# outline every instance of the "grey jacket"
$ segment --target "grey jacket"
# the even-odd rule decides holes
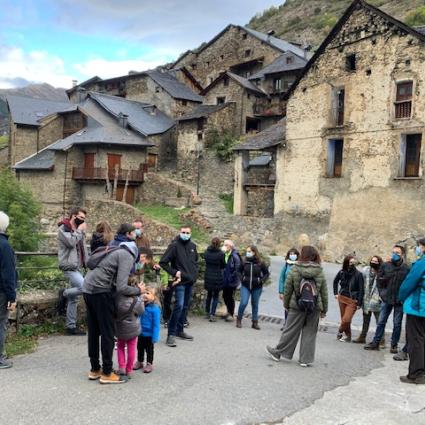
[[[128,340],[138,336],[141,332],[141,326],[139,318],[144,311],[144,304],[139,296],[130,296],[118,295],[116,299],[116,337],[124,340]],[[135,300],[133,308],[132,305]]]
[[[116,290],[117,295],[132,296],[140,295],[140,289],[137,287],[132,287],[128,286],[128,278],[138,254],[137,245],[133,242],[124,242],[119,245],[125,247],[112,252],[102,259],[98,266],[94,269],[89,271],[85,277],[83,287],[83,293],[92,294],[112,292]]]
[[[65,224],[61,224],[58,231],[58,257],[59,269],[66,271],[74,271],[79,269],[84,266],[88,256],[85,239],[85,234],[78,230],[73,231],[70,227]]]

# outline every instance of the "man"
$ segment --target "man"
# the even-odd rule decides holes
[[[185,340],[193,340],[193,337],[184,332],[184,326],[191,300],[193,283],[195,283],[198,275],[198,255],[195,244],[191,240],[191,227],[186,225],[181,227],[179,236],[170,244],[161,259],[159,265],[169,274],[174,278],[174,286],[173,290],[175,299],[174,306],[168,325],[168,335],[166,344],[171,347],[176,347],[175,336]]]
[[[82,288],[84,280],[82,271],[85,266],[88,257],[85,238],[86,224],[86,211],[80,207],[70,209],[68,218],[63,219],[59,224],[58,237],[58,254],[59,268],[63,271],[65,276],[69,281],[71,288],[59,291],[59,305],[63,307],[67,299],[66,316],[66,330],[68,335],[85,335],[84,331],[77,329],[76,325],[77,321],[77,309],[79,297],[82,295]]]
[[[8,241],[8,237],[6,234],[6,230],[9,225],[9,218],[4,212],[0,211],[0,369],[4,369],[12,367],[13,363],[7,359],[4,353],[4,348],[8,322],[8,317],[9,313],[14,311],[16,307],[16,299],[17,277],[14,253]]]
[[[378,323],[373,341],[365,346],[364,349],[369,350],[379,350],[379,344],[385,333],[385,328],[388,318],[393,310],[393,330],[391,340],[391,347],[390,351],[393,355],[398,353],[398,343],[400,338],[403,315],[403,307],[399,297],[399,290],[401,285],[409,271],[409,267],[404,261],[405,250],[403,246],[396,244],[393,248],[390,261],[383,264],[378,274],[377,281],[378,288],[380,295],[383,300],[379,317]]]
[[[143,222],[141,218],[136,218],[133,223],[133,225],[135,228],[136,235],[136,239],[135,241],[138,248],[145,248],[150,249],[150,242],[144,231],[144,227]]]
[[[134,242],[135,236],[135,229],[130,223],[124,223],[119,227],[117,235],[124,236],[127,241],[121,242],[118,246],[110,247],[110,251],[104,255],[93,269],[88,272],[84,280],[83,290],[87,311],[88,339],[88,350],[91,366],[88,377],[91,381],[99,379],[101,384],[121,384],[127,381],[127,377],[118,375],[113,372],[114,333],[115,329],[115,304],[114,295],[139,296],[144,288],[141,284],[137,287],[128,286],[129,275],[138,256],[138,250]],[[99,337],[102,357],[102,369],[99,360]]]
[[[406,335],[408,343],[406,348],[409,354],[409,368],[408,375],[400,377],[401,382],[405,383],[420,384],[425,384],[425,238],[418,240],[417,254],[419,258],[414,264],[410,272],[400,287],[399,298],[403,303],[403,308],[406,315]]]

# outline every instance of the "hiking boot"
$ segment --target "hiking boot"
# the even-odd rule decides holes
[[[70,336],[81,336],[86,335],[86,332],[80,329],[76,328],[66,328],[66,334]]]
[[[237,318],[236,323],[236,327],[238,328],[242,328],[242,319]]]
[[[5,358],[1,358],[3,359],[0,359],[0,369],[4,369],[11,368],[13,366],[13,362]]]
[[[64,295],[65,288],[61,288],[58,292],[58,296],[57,311],[58,315],[63,316],[66,314],[67,300],[67,299]]]
[[[425,383],[425,375],[421,375],[423,376],[418,377],[415,379],[415,383],[418,385],[424,385]]]
[[[210,315],[209,318],[209,322],[216,322],[217,321],[214,315]]]
[[[403,383],[416,384],[415,379],[409,378],[407,374],[406,376],[400,376],[400,381]]]
[[[281,361],[280,360],[280,354],[277,353],[275,349],[269,346],[266,346],[266,354],[273,360],[277,362]]]
[[[179,338],[185,340],[192,340],[194,339],[193,336],[190,335],[183,331],[184,332],[180,332],[177,336]]]
[[[252,326],[250,326],[254,329],[259,330],[261,329],[258,324],[258,321],[257,320],[253,320],[252,322]]]
[[[118,375],[113,372],[108,375],[102,373],[99,380],[100,384],[121,384],[126,383],[128,379],[127,376],[123,375],[123,376]]]
[[[345,336],[347,337],[342,337],[338,340],[341,342],[345,342],[350,343],[351,341],[351,336]]]
[[[225,322],[233,322],[234,320],[233,316],[229,314],[225,317],[225,320],[224,318]]]
[[[397,354],[398,352],[398,346],[396,345],[391,345],[390,352],[392,354]]]
[[[409,360],[409,356],[407,352],[401,351],[398,352],[398,353],[393,356],[393,360],[398,361],[405,361]]]
[[[365,345],[364,348],[366,350],[372,350],[379,351],[380,347],[379,349],[379,344],[372,341],[371,343]]]
[[[146,365],[143,370],[144,373],[151,373],[153,370],[153,365],[150,363],[146,363]]]
[[[385,349],[385,338],[381,339],[380,344],[379,342],[379,346],[381,349]]]
[[[133,370],[138,370],[143,368],[143,363],[138,361],[136,361],[133,367]]]
[[[365,336],[361,335],[360,336],[352,341],[354,343],[364,344],[366,343],[366,339]]]
[[[88,379],[91,380],[96,380],[100,378],[103,372],[102,373],[102,369],[100,369],[93,371],[94,370],[90,370],[88,374]]]
[[[172,347],[176,347],[177,345],[175,341],[175,337],[173,335],[169,335],[167,338],[166,343],[167,346]]]

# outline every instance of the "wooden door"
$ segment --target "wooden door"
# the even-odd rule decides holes
[[[133,205],[135,200],[135,187],[131,186],[127,187],[126,199],[124,200],[123,201],[123,197],[125,185],[118,185],[117,187],[116,196],[116,200],[125,202],[129,204]]]
[[[92,169],[94,168],[95,160],[95,153],[84,153],[84,168],[87,169]]]
[[[109,179],[113,180],[115,177],[115,171],[116,165],[120,171],[121,167],[121,155],[119,154],[112,154],[108,153],[107,155],[108,159],[108,171]]]
[[[148,156],[148,168],[155,169],[156,169],[157,159],[157,155],[155,154],[149,153]]]

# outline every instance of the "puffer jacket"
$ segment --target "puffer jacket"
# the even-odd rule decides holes
[[[81,267],[85,267],[88,256],[86,245],[84,232],[77,230],[73,230],[68,219],[65,219],[59,223],[58,236],[58,257],[59,269],[63,271],[74,271],[80,269]]]
[[[317,304],[317,308],[321,313],[326,313],[328,309],[328,291],[325,276],[322,268],[319,264],[312,262],[304,263],[296,262],[287,277],[285,284],[284,303],[285,309],[292,309],[299,310],[297,302],[297,298],[300,294],[300,283],[303,278],[308,279],[314,279],[316,286],[318,295]]]
[[[116,337],[120,339],[127,340],[131,339],[137,336],[141,333],[141,327],[139,317],[144,311],[144,304],[142,300],[139,296],[132,296],[118,295],[116,298]]]
[[[223,283],[223,270],[225,266],[224,254],[219,248],[215,248],[211,246],[206,249],[203,255],[206,265],[204,280],[204,285],[205,289],[211,291],[218,290],[222,287]]]
[[[422,256],[419,260],[414,263],[409,273],[401,285],[399,293],[399,299],[403,304],[403,311],[407,314],[416,316],[425,317],[425,256]]]
[[[269,277],[269,271],[267,266],[263,263],[259,261],[255,257],[251,259],[246,258],[240,267],[241,275],[241,284],[245,287],[251,290],[262,287],[264,283]]]
[[[8,237],[5,233],[0,233],[0,292],[5,294],[8,302],[14,302],[16,299],[17,279],[17,275],[14,251],[8,241]]]
[[[240,275],[239,273],[241,264],[241,259],[236,249],[233,249],[229,255],[227,256],[227,260],[223,275],[223,287],[236,288],[240,285]],[[226,254],[225,256],[225,262],[226,260]]]
[[[401,302],[398,296],[401,285],[409,272],[409,267],[403,260],[401,263],[397,264],[390,262],[385,263],[382,265],[378,274],[378,286],[380,295],[383,301],[388,304],[394,305],[401,304]]]

